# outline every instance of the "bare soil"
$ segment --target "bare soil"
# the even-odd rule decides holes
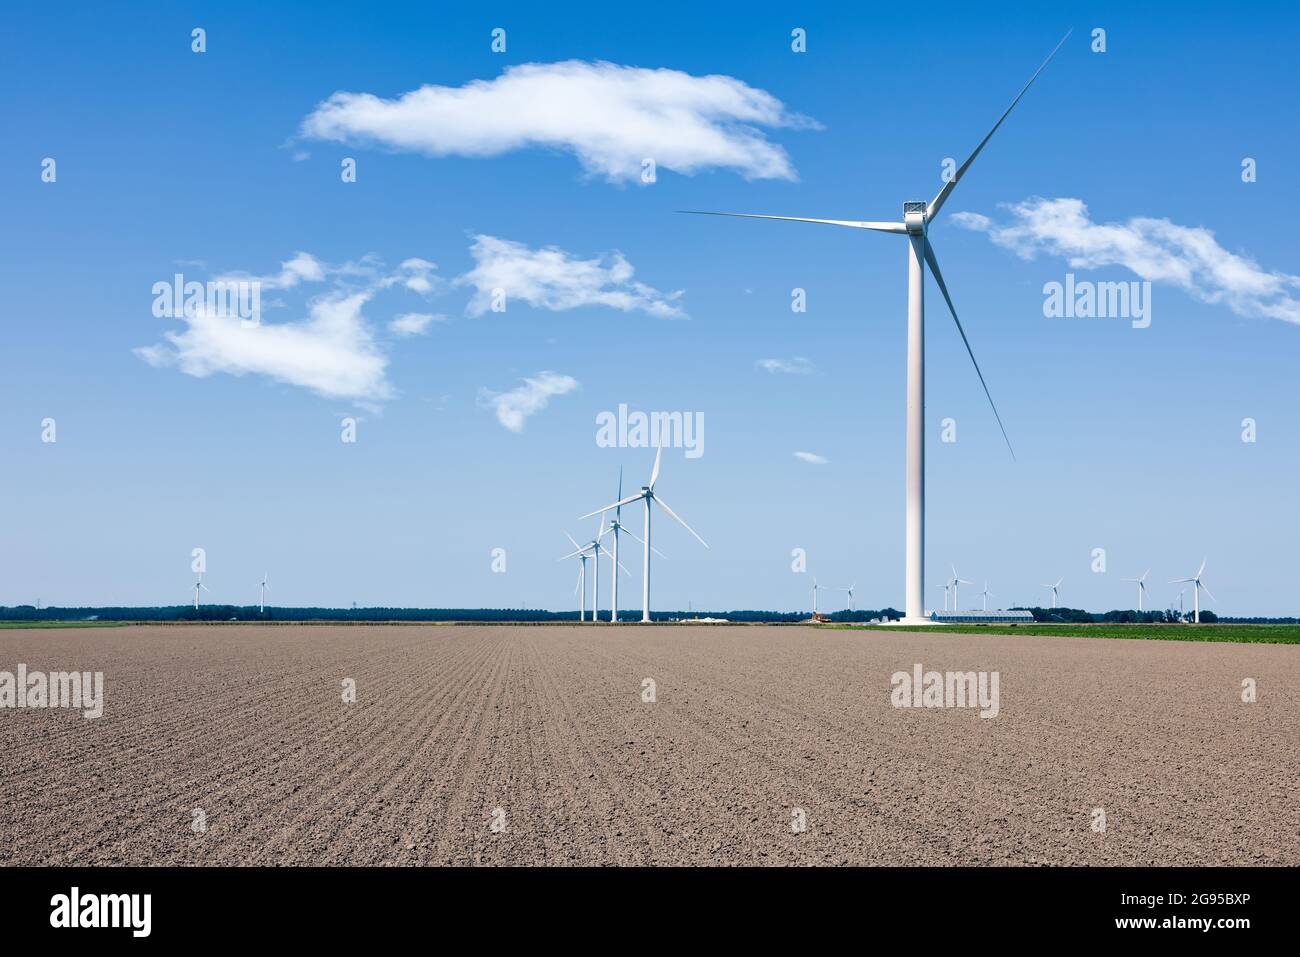
[[[603,626],[168,626],[0,632],[0,669],[103,671],[104,716],[92,721],[71,710],[0,709],[0,864],[1265,864],[1300,865],[1300,648],[1293,646],[812,630],[798,627]],[[1000,714],[983,720],[976,709],[900,709],[890,705],[891,675],[920,663],[926,670],[999,672]],[[1244,678],[1257,681],[1258,701],[1241,701]],[[346,678],[356,680],[356,703],[341,700]],[[654,681],[655,701],[643,701],[644,679]],[[1098,807],[1105,812],[1105,832],[1093,831]],[[191,827],[201,809],[207,830]]]

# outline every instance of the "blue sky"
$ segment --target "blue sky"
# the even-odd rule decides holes
[[[249,603],[265,570],[279,604],[572,607],[573,567],[557,562],[582,513],[612,500],[620,466],[633,486],[649,474],[652,451],[598,447],[595,416],[620,406],[703,415],[704,455],[667,450],[658,492],[713,546],[707,551],[668,520],[656,521],[655,608],[808,608],[811,580],[857,586],[858,607],[902,606],[905,247],[896,237],[816,226],[677,216],[678,209],[720,209],[848,219],[898,219],[902,201],[934,196],[945,156],[962,161],[1068,26],[1076,32],[956,189],[929,236],[1018,454],[1012,462],[935,286],[927,284],[928,601],[950,567],[990,588],[998,605],[1045,600],[1038,583],[1064,577],[1062,604],[1099,609],[1133,605],[1128,577],[1152,567],[1152,602],[1165,607],[1202,559],[1221,614],[1296,614],[1290,564],[1300,526],[1293,488],[1300,461],[1296,374],[1296,152],[1295,11],[1267,3],[1230,18],[1206,5],[1075,5],[1015,14],[951,7],[832,12],[793,5],[489,8],[139,4],[128,12],[30,7],[14,13],[0,43],[6,149],[0,153],[4,309],[0,325],[0,604],[166,604],[188,599],[191,548],[206,548],[213,601]],[[154,282],[242,274],[273,279],[302,252],[324,277],[264,291],[263,327],[300,329],[314,301],[364,289],[366,300],[317,369],[312,338],[267,340],[244,375],[193,341],[189,372],[164,334],[183,335],[186,322],[152,314]],[[1043,316],[1046,282],[1134,280],[1152,278],[1151,323]],[[492,400],[547,372],[574,383],[510,429],[498,419]],[[510,297],[505,312],[475,314],[476,275],[535,276],[536,294]],[[624,175],[648,141],[664,154],[652,185]],[[1086,217],[1063,225],[1037,199],[1085,203]],[[392,109],[398,98],[427,84],[443,106]],[[632,547],[622,603],[639,603],[640,551]],[[431,316],[422,334],[399,336],[388,324],[404,314]],[[369,95],[326,117],[317,108],[338,92]],[[563,144],[528,145],[541,115]],[[454,108],[473,81],[488,83],[481,104]],[[551,85],[566,60],[584,64],[574,82]],[[340,442],[342,417],[359,418],[356,443]],[[763,359],[791,361],[804,372],[765,372]],[[807,550],[807,574],[790,571],[793,548]],[[491,549],[506,548],[507,572],[491,572]],[[191,52],[192,28],[206,29],[207,52]],[[357,182],[340,181],[343,158],[357,160]],[[792,289],[807,290],[807,312],[791,312]],[[40,441],[44,418],[57,420],[57,443]],[[807,53],[791,51],[793,28],[807,30]],[[1090,51],[1092,28],[1106,29],[1106,52]],[[940,441],[945,417],[957,420],[957,442]],[[1257,182],[1242,182],[1243,158],[1257,160]],[[56,159],[57,181],[41,182],[43,158]],[[489,48],[495,27],[506,29],[506,53]],[[1105,548],[1107,572],[1092,572],[1093,548]],[[1241,441],[1245,417],[1257,421],[1257,442]],[[541,64],[507,85],[504,70]]]

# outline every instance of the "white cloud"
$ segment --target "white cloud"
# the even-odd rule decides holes
[[[274,274],[260,277],[244,272],[222,274],[217,280],[249,279],[260,282],[263,288],[289,290],[303,283],[329,283],[328,288],[307,302],[307,319],[281,323],[246,323],[236,315],[211,313],[202,308],[191,314],[176,317],[186,328],[162,333],[165,341],[135,349],[136,355],[154,367],[174,366],[186,374],[202,378],[218,373],[240,376],[254,374],[308,389],[325,397],[350,399],[373,404],[392,398],[395,393],[386,376],[388,359],[375,340],[362,310],[378,292],[398,286],[423,295],[435,287],[434,264],[422,259],[407,259],[391,273],[374,256],[332,267],[306,252],[298,252]],[[397,335],[414,335],[441,316],[411,313],[397,317],[390,326]]]
[[[216,281],[249,280],[259,282],[264,290],[269,289],[287,290],[295,287],[301,282],[320,282],[326,278],[326,267],[311,254],[299,251],[291,259],[282,263],[280,273],[264,276],[256,276],[241,272],[230,273],[217,277]]]
[[[625,311],[639,311],[662,318],[685,318],[685,313],[677,303],[682,291],[666,294],[632,279],[634,269],[622,254],[615,252],[595,259],[583,260],[555,247],[531,249],[520,243],[485,235],[477,235],[470,250],[477,266],[455,280],[456,285],[473,285],[475,293],[467,307],[468,315],[479,316],[490,309],[496,288],[506,291],[507,306],[516,301],[523,301],[535,307],[558,311],[590,305],[601,305]]]
[[[229,314],[209,314],[205,309],[181,318],[188,326],[184,331],[163,333],[172,350],[159,344],[135,350],[136,354],[152,365],[176,365],[183,373],[202,378],[219,372],[234,375],[259,374],[313,391],[325,397],[378,401],[392,398],[393,391],[385,376],[387,358],[380,352],[365,325],[361,311],[370,294],[354,293],[321,297],[311,302],[308,320],[291,323],[245,325],[239,317]]]
[[[725,75],[694,76],[680,71],[571,60],[550,64],[534,63],[508,67],[497,79],[472,81],[460,87],[427,85],[390,100],[367,93],[336,92],[303,120],[301,134],[318,140],[372,142],[391,149],[440,156],[492,157],[523,148],[545,148],[572,151],[587,172],[612,181],[640,181],[643,159],[652,158],[658,167],[688,175],[714,168],[732,169],[748,179],[796,179],[796,174],[784,149],[770,142],[759,127],[817,128],[815,121],[789,112],[773,95]]]
[[[987,233],[994,242],[1029,260],[1041,251],[1064,257],[1072,268],[1094,268],[1115,265],[1127,268],[1146,281],[1170,283],[1205,303],[1224,304],[1241,316],[1274,318],[1300,324],[1300,303],[1292,293],[1300,287],[1300,276],[1264,270],[1249,257],[1224,250],[1208,228],[1180,226],[1167,219],[1135,217],[1123,222],[1095,223],[1082,200],[1071,198],[1048,199],[1037,197],[1006,206],[1013,218],[1009,224],[998,224],[985,215],[958,212],[952,219],[961,227]]]
[[[805,462],[818,465],[822,465],[829,464],[830,460],[827,458],[811,452],[803,451],[794,451],[793,456]]]
[[[522,432],[527,418],[543,410],[552,396],[568,394],[579,386],[578,381],[571,377],[544,370],[533,377],[523,379],[524,385],[503,393],[496,393],[486,389],[480,389],[479,400],[481,405],[493,409],[500,424],[510,431]]]
[[[756,367],[770,373],[793,374],[811,374],[814,370],[812,361],[804,357],[796,356],[789,359],[770,358],[757,360]]]
[[[410,258],[400,264],[398,273],[391,277],[391,282],[398,282],[407,289],[423,295],[428,295],[434,291],[436,279],[431,273],[437,268],[436,264],[420,258]]]
[[[427,332],[429,325],[435,322],[448,320],[445,315],[422,313],[406,313],[396,317],[388,324],[388,328],[397,335],[404,337],[423,334]]]

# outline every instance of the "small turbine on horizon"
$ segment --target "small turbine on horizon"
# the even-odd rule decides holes
[[[267,575],[265,572],[260,584],[259,615],[264,613],[266,592],[270,589],[267,582]]]
[[[987,612],[988,608],[987,599],[991,593],[988,591],[988,583],[986,579],[982,593],[983,603],[983,611]]]
[[[1208,560],[1204,558],[1202,564],[1194,576],[1183,579],[1171,580],[1170,583],[1193,583],[1194,603],[1194,623],[1199,623],[1199,590],[1205,590],[1211,600],[1216,600],[1213,595],[1203,582],[1201,578]],[[1181,613],[1181,592],[1180,594],[1180,615]]]
[[[200,572],[199,577],[194,586],[195,591],[194,600],[194,606],[195,610],[198,610],[200,606],[200,590],[205,591],[210,593],[210,589],[202,583],[202,576]]]
[[[953,589],[953,611],[959,611],[959,585],[964,584],[973,585],[975,582],[960,579],[957,573],[954,564],[952,567],[953,576],[952,580],[948,583]]]
[[[1151,570],[1149,567],[1140,577],[1134,578],[1123,578],[1122,581],[1137,583],[1138,593],[1138,601],[1137,610],[1142,613],[1144,602],[1144,596],[1146,588],[1145,584],[1145,580]]]
[[[1054,584],[1050,584],[1044,583],[1040,586],[1051,590],[1052,594],[1052,603],[1051,608],[1053,609],[1057,608],[1059,586],[1063,583],[1063,576]]]

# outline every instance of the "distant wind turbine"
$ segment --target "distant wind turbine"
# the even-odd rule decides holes
[[[1005,119],[1068,38],[1068,31],[975,149],[930,203],[911,201],[903,203],[903,222],[856,221],[756,214],[683,211],[713,215],[822,224],[901,235],[908,239],[908,316],[905,539],[905,615],[900,624],[927,624],[924,614],[924,421],[925,399],[924,328],[924,274],[928,266],[956,324],[1010,451],[1012,447],[942,276],[932,244],[928,241],[927,230],[956,186]]]
[[[586,597],[585,578],[587,556],[585,547],[579,545],[566,531],[565,535],[574,546],[576,550],[561,557],[558,561],[562,561],[575,557],[579,559],[580,565],[575,593],[580,595],[580,622],[585,622],[585,601]]]
[[[938,588],[942,588],[944,592],[944,605],[943,607],[944,611],[948,611],[948,601],[949,591],[951,587],[950,583],[946,583],[942,584],[937,584],[932,587]]]
[[[1150,571],[1149,567],[1140,577],[1134,578],[1124,578],[1123,581],[1136,583],[1138,590],[1138,602],[1137,609],[1139,612],[1143,611],[1143,604],[1145,589],[1145,580]]]
[[[260,586],[259,615],[264,613],[265,600],[266,592],[269,590],[267,580],[267,575],[265,572],[262,581],[261,579]]]
[[[959,585],[964,584],[973,585],[975,582],[960,579],[957,573],[954,565],[952,566],[953,577],[949,584],[953,590],[953,611],[960,611],[959,600]]]
[[[202,585],[202,578],[200,573],[199,577],[194,586],[195,591],[194,604],[194,608],[197,610],[200,606],[200,590],[210,592],[206,585]]]
[[[1056,584],[1042,584],[1041,587],[1050,589],[1052,593],[1052,603],[1051,608],[1054,609],[1057,607],[1058,595],[1059,586],[1063,583],[1063,577],[1061,577]]]
[[[587,518],[641,500],[645,502],[643,552],[643,622],[650,622],[650,563],[651,541],[651,519],[652,503],[662,509],[680,524],[708,549],[708,544],[655,493],[654,488],[660,472],[662,451],[662,444],[658,445],[654,464],[648,485],[642,487],[639,493],[619,500],[612,504],[586,514],[580,518]]]
[[[598,535],[588,543],[581,545],[565,532],[566,536],[576,550],[561,557],[560,561],[575,557],[581,560],[580,576],[579,580],[582,592],[580,611],[580,621],[585,620],[585,580],[586,562],[589,556],[593,562],[593,622],[598,622],[599,554],[610,556],[610,552],[601,545],[599,539],[605,534],[604,521],[602,517]]]
[[[1204,589],[1211,600],[1215,600],[1213,595],[1208,588],[1203,582],[1201,578],[1208,560],[1204,558],[1201,566],[1193,577],[1183,579],[1173,580],[1169,583],[1193,583],[1194,603],[1194,623],[1199,623],[1199,591]],[[1180,611],[1181,609],[1181,593],[1180,595]]]
[[[991,593],[988,591],[988,582],[986,580],[982,594],[983,600],[983,611],[987,612],[988,608],[987,603],[987,599]]]

